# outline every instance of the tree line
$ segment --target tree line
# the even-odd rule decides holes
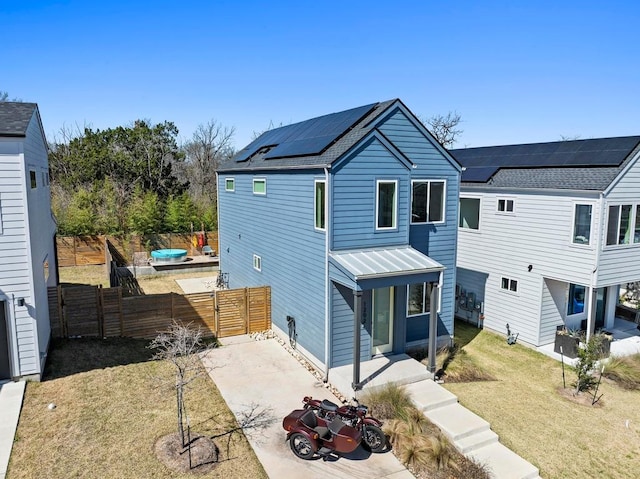
[[[215,172],[219,164],[234,154],[232,143],[234,129],[226,127],[213,120],[198,126],[191,139],[183,144],[178,144],[178,128],[170,121],[154,124],[148,120],[138,120],[130,125],[101,130],[88,127],[81,129],[62,128],[49,145],[49,160],[53,211],[58,221],[58,233],[62,235],[150,233],[163,232],[188,232],[192,228],[213,230],[217,229]]]

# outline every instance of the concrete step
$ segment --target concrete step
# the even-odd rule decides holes
[[[423,411],[427,411],[458,403],[457,397],[443,387],[431,380],[424,380],[405,386],[405,391],[410,394],[412,400],[417,408]]]
[[[459,440],[490,429],[490,424],[479,416],[473,413],[459,404],[451,404],[435,409],[424,411],[426,417],[439,427],[445,435],[455,442]]]
[[[467,437],[465,437],[454,442],[455,447],[462,453],[465,454],[476,450],[482,447],[492,444],[497,443],[499,439],[498,435],[494,432],[490,430],[485,430]]]
[[[485,465],[490,469],[493,478],[498,479],[535,479],[539,477],[539,470],[531,464],[500,443],[496,443],[487,445],[469,453],[468,456]]]

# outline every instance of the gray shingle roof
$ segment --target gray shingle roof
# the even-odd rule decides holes
[[[329,166],[372,130],[371,122],[385,112],[389,106],[400,100],[395,99],[375,104],[370,112],[363,118],[346,128],[338,140],[321,153],[309,155],[265,159],[266,153],[258,152],[245,161],[236,161],[238,155],[224,163],[217,170],[221,172],[231,171],[288,169]],[[281,128],[296,127],[298,123]],[[245,150],[244,148],[239,154]]]
[[[0,136],[15,137],[22,137],[26,136],[26,130],[37,106],[35,103],[11,102],[0,102]]]
[[[640,136],[623,137],[578,140],[544,143],[485,147],[451,150],[450,153],[466,168],[462,175],[462,182],[464,186],[480,185],[505,188],[568,189],[604,191],[640,150]]]

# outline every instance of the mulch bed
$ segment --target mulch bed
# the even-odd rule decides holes
[[[591,407],[595,407],[599,408],[604,406],[604,402],[601,398],[592,405],[593,398],[593,394],[589,393],[582,392],[578,394],[575,393],[575,388],[566,388],[558,387],[557,390],[558,394],[565,399],[578,404]],[[600,396],[600,393],[597,395]]]
[[[191,461],[192,465],[191,470],[189,464],[189,453],[188,448],[183,448],[179,433],[173,433],[160,438],[155,442],[154,450],[157,457],[165,466],[174,471],[183,473],[190,472],[196,474],[205,474],[212,471],[217,465],[219,457],[219,451],[217,446],[209,437],[192,434],[191,449]]]

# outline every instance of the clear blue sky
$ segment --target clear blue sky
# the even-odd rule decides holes
[[[559,140],[561,135],[585,138],[640,134],[640,41],[638,37],[639,1],[384,1],[184,1],[61,1],[0,0],[0,88],[14,97],[38,103],[49,140],[62,125],[89,124],[95,128],[116,127],[140,118],[176,123],[182,140],[189,138],[197,125],[212,119],[236,128],[235,144],[239,149],[251,140],[252,131],[265,129],[271,121],[284,124],[399,96],[414,113],[424,117],[455,110],[462,115],[464,132],[457,147]]]

